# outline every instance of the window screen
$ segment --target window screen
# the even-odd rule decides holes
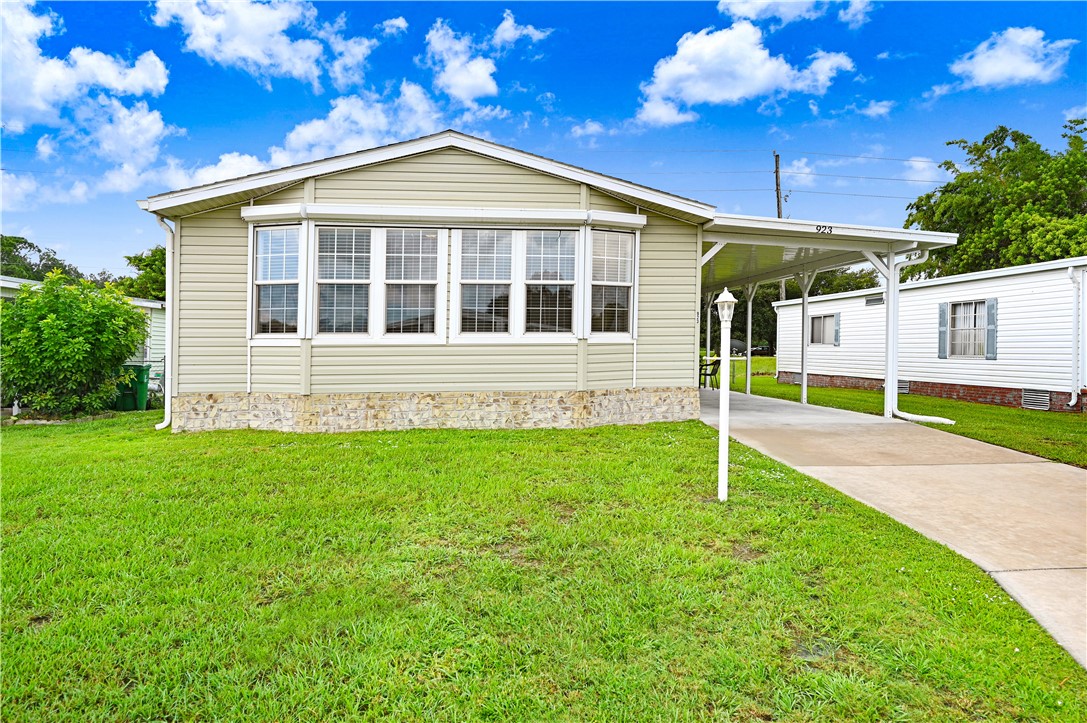
[[[296,333],[298,329],[298,307],[299,229],[295,227],[261,228],[256,231],[255,277],[256,285],[256,332],[260,334],[271,333]]]
[[[318,228],[318,332],[323,333],[369,333],[369,283],[348,283],[369,280],[371,260],[371,229],[349,228]]]
[[[513,235],[511,230],[464,230],[461,235],[461,310],[460,333],[504,333],[509,331],[509,301],[512,276],[512,257]],[[476,281],[499,282],[506,283],[468,283]]]
[[[577,231],[543,231],[527,231],[526,244],[526,316],[525,331],[531,333],[547,332],[568,333],[573,332],[573,304]]]
[[[438,262],[438,234],[437,230],[417,229],[387,229],[386,234],[386,282],[417,282],[413,283],[386,283],[386,333],[395,334],[418,333],[435,333]]]
[[[630,233],[607,231],[593,231],[592,245],[591,331],[595,333],[610,332],[630,333],[630,302],[632,290],[634,235]]]

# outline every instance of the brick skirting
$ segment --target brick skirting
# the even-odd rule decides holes
[[[427,428],[495,429],[528,428],[580,428],[612,424],[630,424],[698,419],[700,411],[698,389],[691,387],[668,387],[570,392],[550,391],[316,394],[274,393],[232,393],[180,394],[172,400],[172,431],[251,428],[304,432],[331,432]]]
[[[1003,406],[1022,407],[1022,388],[995,387],[944,383],[910,380],[910,394],[929,396]],[[812,387],[829,387],[862,389],[882,391],[884,379],[808,373],[808,384]],[[1087,412],[1087,394],[1081,395],[1075,407],[1067,407],[1072,395],[1068,392],[1049,391],[1049,411]],[[800,384],[800,374],[796,372],[779,371],[777,380],[779,383]]]

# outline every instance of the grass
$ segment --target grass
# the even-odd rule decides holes
[[[810,478],[733,443],[731,500],[714,503],[717,433],[698,422],[559,431],[420,431],[308,436],[250,430],[178,435],[151,431],[155,413],[132,413],[117,419],[55,427],[16,427],[3,429],[3,720],[375,719],[441,720],[1082,720],[1087,718],[1087,673],[980,569],[952,552]]]
[[[918,395],[899,395],[899,408],[908,413],[947,418],[955,421],[956,425],[931,424],[927,426],[1063,463],[1087,468],[1087,421],[1083,414],[1042,411],[983,404]],[[813,404],[878,415],[883,413],[883,392],[879,391],[817,387],[808,387],[808,401]],[[799,385],[780,384],[771,376],[755,376],[752,380],[752,394],[797,401],[801,398]],[[731,388],[735,391],[744,391],[743,363],[737,363],[736,376]]]

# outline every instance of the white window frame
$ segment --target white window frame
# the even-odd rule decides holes
[[[585,310],[583,289],[585,276],[584,271],[585,227],[576,228],[564,227],[536,227],[521,229],[521,240],[519,257],[514,259],[517,266],[514,275],[519,294],[517,313],[521,338],[530,343],[576,343],[578,339],[584,338],[585,323],[584,318]],[[528,233],[537,231],[575,232],[574,280],[551,283],[544,283],[527,279],[527,243]],[[529,285],[538,286],[558,285],[572,287],[572,317],[571,332],[527,332],[527,289]]]
[[[834,346],[834,336],[835,314],[831,314],[809,315],[808,346]],[[814,324],[817,320],[821,321],[821,341],[814,341]],[[830,319],[830,328],[829,341],[827,338],[827,319]]]
[[[635,229],[600,227],[588,227],[584,236],[584,270],[585,288],[582,293],[584,310],[584,334],[590,343],[631,343],[636,338],[640,247],[640,231]],[[593,235],[594,231],[628,234],[633,236],[631,266],[631,283],[596,282],[592,279],[593,245]],[[592,332],[592,286],[611,286],[628,287],[630,291],[629,332]]]
[[[353,343],[361,343],[368,342],[374,338],[375,318],[374,312],[375,284],[376,233],[377,229],[366,226],[343,224],[320,223],[313,226],[311,242],[313,265],[313,301],[308,311],[313,315],[310,327],[315,339],[319,336],[323,338],[335,337]],[[319,233],[322,228],[335,229],[370,230],[370,272],[367,280],[321,280],[319,276]],[[357,285],[366,284],[368,288],[368,313],[367,332],[320,332],[320,288],[321,284],[330,285]],[[384,253],[381,257],[382,269],[384,269]]]
[[[947,359],[987,359],[987,336],[988,316],[987,303],[986,299],[975,299],[948,303],[948,320],[946,333],[947,353]],[[954,354],[953,335],[954,331],[971,331],[976,335],[980,335],[981,345],[981,354]],[[961,307],[968,304],[976,309],[980,306],[981,314],[975,317],[980,319],[980,325],[965,329],[954,329],[955,307]]]
[[[447,299],[449,256],[449,230],[425,225],[389,225],[375,226],[371,224],[328,222],[315,223],[312,235],[314,266],[316,270],[316,228],[368,228],[371,233],[370,274],[370,308],[369,333],[357,333],[318,332],[316,320],[312,323],[314,345],[340,346],[383,345],[432,346],[447,343]],[[432,282],[388,280],[386,272],[386,234],[389,229],[414,229],[436,231],[438,235],[436,280]],[[435,333],[386,334],[386,286],[390,284],[434,284],[436,288],[435,309]],[[318,312],[317,275],[315,269],[310,282],[311,293],[310,314],[316,319]]]
[[[295,223],[276,224],[251,224],[248,231],[247,298],[246,308],[247,314],[247,333],[250,344],[256,346],[291,346],[298,345],[308,332],[308,316],[307,312],[309,293],[309,263],[307,223]],[[258,281],[256,271],[257,257],[256,244],[259,231],[267,229],[288,229],[297,228],[299,233],[298,246],[298,273],[295,281]],[[257,317],[258,298],[257,289],[258,285],[286,285],[294,282],[298,287],[297,331],[293,332],[258,332]]]

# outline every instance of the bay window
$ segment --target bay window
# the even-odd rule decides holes
[[[299,280],[299,229],[295,227],[259,228],[256,233],[255,273],[256,293],[256,333],[261,334],[292,334],[298,332]]]
[[[633,262],[634,234],[611,231],[593,231],[592,246],[591,333],[630,333],[631,297],[633,281]]]

